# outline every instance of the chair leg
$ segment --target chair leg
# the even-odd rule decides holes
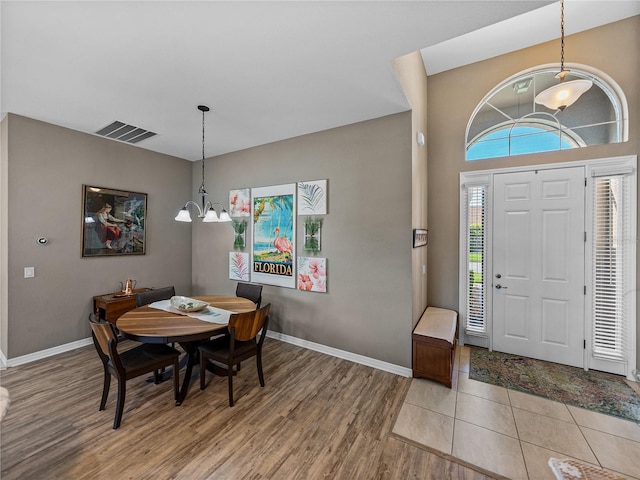
[[[160,383],[160,370],[156,369],[153,373],[154,377],[154,384],[156,384],[156,385]],[[164,369],[163,370],[164,372]]]
[[[102,397],[99,410],[100,411],[104,410],[106,405],[107,400],[110,386],[111,376],[111,375],[105,367],[104,374],[104,379]]]
[[[233,399],[233,364],[229,362],[228,365],[228,379],[229,401],[229,405],[231,408],[234,404]]]
[[[117,400],[115,417],[114,422],[113,429],[117,429],[120,425],[123,413],[123,408],[125,400],[126,394],[126,380],[122,378],[118,378],[118,395]]]
[[[205,389],[205,377],[206,365],[207,359],[206,361],[206,357],[201,351],[200,356],[200,389],[203,390]]]
[[[261,387],[265,386],[262,364],[261,352],[259,350],[256,356],[256,361],[259,379]]]
[[[177,403],[178,402],[179,396],[179,360],[177,356],[174,361],[173,373],[174,381],[174,399]]]

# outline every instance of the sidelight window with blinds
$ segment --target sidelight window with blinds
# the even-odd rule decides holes
[[[486,298],[486,239],[487,185],[471,185],[465,186],[466,208],[466,280],[466,333],[473,334],[486,334],[487,330],[485,296]]]
[[[597,170],[593,176],[592,273],[593,291],[592,310],[593,320],[592,353],[594,358],[618,361],[625,361],[629,334],[626,330],[631,320],[627,305],[626,296],[630,294],[630,268],[635,268],[631,264],[631,248],[635,248],[635,243],[632,239],[631,224],[630,174],[623,174],[598,176]]]

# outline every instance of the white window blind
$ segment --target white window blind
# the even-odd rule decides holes
[[[625,343],[629,312],[626,311],[624,295],[628,290],[628,279],[629,257],[631,220],[630,211],[630,191],[628,175],[613,175],[594,178],[593,259],[593,283],[594,287],[593,308],[593,357],[624,361],[626,349]]]
[[[485,286],[486,244],[486,209],[487,185],[466,186],[466,234],[467,238],[466,247],[466,299],[466,329],[467,333],[474,333],[483,334],[487,332],[486,317],[485,296],[486,290]]]

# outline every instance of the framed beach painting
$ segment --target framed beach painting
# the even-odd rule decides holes
[[[83,185],[82,224],[82,257],[136,255],[145,254],[146,237],[145,232],[147,209],[147,194],[94,186]]]
[[[253,213],[251,281],[259,283],[295,288],[295,269],[296,247],[295,243],[296,221],[296,184],[287,184],[285,185],[253,188],[251,200]]]

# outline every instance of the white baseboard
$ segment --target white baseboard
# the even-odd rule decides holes
[[[407,377],[412,377],[412,369],[385,362],[379,360],[305,340],[277,332],[268,331],[266,336],[304,348],[322,353],[402,376]],[[12,367],[32,362],[92,344],[92,338],[87,338],[73,342],[26,355],[7,360],[2,351],[0,351],[0,365],[4,367]]]
[[[6,359],[3,353],[0,352],[2,362],[5,367],[12,367],[28,363],[66,352],[89,345],[93,343],[92,338],[84,339],[65,344],[11,359]]]
[[[285,342],[311,350],[316,351],[340,358],[405,377],[412,377],[412,369],[389,363],[368,357],[316,343],[277,332],[267,331],[267,337],[273,338]]]

